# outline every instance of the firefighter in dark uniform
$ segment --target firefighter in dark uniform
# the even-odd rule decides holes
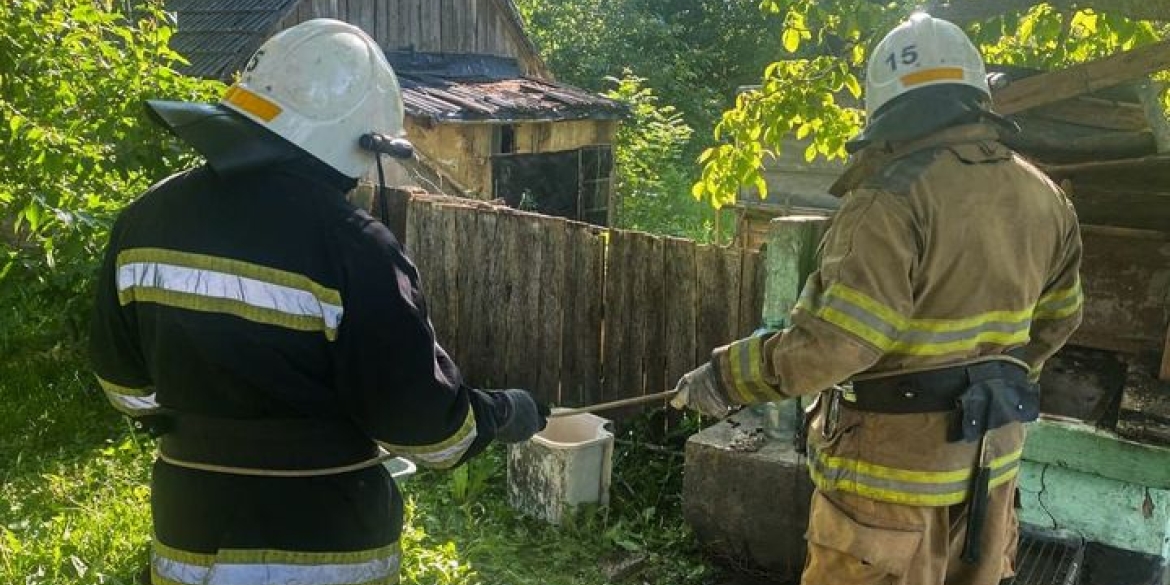
[[[125,210],[113,228],[100,277],[91,341],[92,361],[102,388],[114,405],[161,436],[152,478],[153,539],[151,577],[155,585],[391,584],[398,580],[402,500],[382,461],[403,455],[425,466],[450,469],[480,452],[492,441],[522,442],[544,427],[547,411],[522,390],[482,391],[465,386],[454,363],[436,341],[414,266],[386,227],[347,202],[345,195],[375,164],[377,155],[358,146],[364,134],[390,141],[402,135],[403,107],[397,79],[377,44],[356,27],[333,20],[313,20],[284,31],[265,43],[218,105],[150,101],[152,116],[206,157],[207,164],[163,180]]]
[[[959,27],[918,13],[883,38],[870,60],[867,77],[867,127],[851,145],[856,155],[834,192],[845,199],[822,245],[818,271],[808,279],[787,331],[745,339],[715,350],[709,363],[682,378],[674,404],[722,417],[733,405],[768,402],[820,392],[848,380],[852,385],[823,392],[813,410],[808,435],[808,467],[816,490],[811,504],[804,585],[994,585],[1013,575],[1018,530],[1013,498],[1027,422],[1038,417],[1039,392],[1035,382],[1045,361],[1065,343],[1081,321],[1082,295],[1079,277],[1081,246],[1077,216],[1065,195],[1043,173],[999,142],[998,133],[1015,127],[992,112],[983,59]]]

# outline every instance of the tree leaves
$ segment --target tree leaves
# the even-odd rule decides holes
[[[222,91],[222,85],[183,77],[170,69],[176,56],[166,45],[169,34],[159,3],[137,2],[133,19],[104,3],[87,0],[24,0],[0,4],[0,121],[0,179],[0,254],[4,284],[0,304],[15,306],[14,296],[29,298],[40,295],[57,299],[63,314],[88,304],[88,297],[77,295],[86,289],[105,238],[106,229],[116,212],[153,182],[191,160],[189,154],[173,146],[170,136],[146,121],[141,109],[144,98],[211,99]]]
[[[784,30],[782,37],[782,43],[784,48],[790,53],[796,53],[799,48],[801,39],[800,31],[793,28],[788,28]]]
[[[784,26],[780,42],[791,57],[766,65],[760,90],[741,94],[734,107],[724,113],[714,131],[715,139],[724,143],[702,153],[703,172],[691,193],[717,208],[733,202],[740,188],[759,184],[763,155],[777,153],[786,135],[811,140],[804,152],[805,159],[844,157],[844,143],[859,131],[864,119],[858,103],[863,93],[859,79],[867,60],[867,49],[920,4],[915,0],[879,3],[868,0],[764,0],[759,4],[763,15],[782,15]],[[1020,1],[1018,7],[1029,7],[1023,15],[995,16],[984,22],[972,23],[968,31],[988,62],[1051,69],[1104,56],[1158,39],[1154,25],[1095,10],[1056,11],[1049,3]],[[974,1],[950,5],[975,5]]]

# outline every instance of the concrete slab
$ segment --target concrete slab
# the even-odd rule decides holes
[[[763,573],[776,580],[788,579],[798,575],[803,566],[806,550],[804,538],[812,489],[804,457],[798,455],[790,443],[769,438],[763,434],[764,418],[748,409],[744,410],[692,436],[687,443],[683,496],[683,512],[700,542],[712,554],[734,566]]]

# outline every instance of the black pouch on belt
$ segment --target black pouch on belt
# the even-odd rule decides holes
[[[958,398],[958,406],[950,437],[951,441],[975,442],[980,440],[985,433],[1013,422],[1031,422],[1038,418],[1040,411],[1040,399],[1039,386],[1028,381],[1026,372],[1020,367],[1007,362],[987,362],[966,367],[970,385]]]
[[[987,457],[987,432],[1014,422],[1031,422],[1039,417],[1039,386],[1028,381],[1026,373],[1021,367],[1005,362],[991,362],[969,366],[966,370],[970,386],[959,396],[956,428],[952,432],[951,441],[980,442],[978,459],[969,492],[967,530],[961,557],[964,562],[971,564],[978,563],[982,553],[980,545],[988,506],[991,471]]]

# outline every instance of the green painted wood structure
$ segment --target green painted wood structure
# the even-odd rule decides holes
[[[1047,529],[1067,531],[1091,541],[1135,552],[1170,558],[1170,449],[1124,439],[1111,432],[1077,421],[1046,417],[1030,425],[1019,482],[1022,507],[1020,515],[1021,522]]]

